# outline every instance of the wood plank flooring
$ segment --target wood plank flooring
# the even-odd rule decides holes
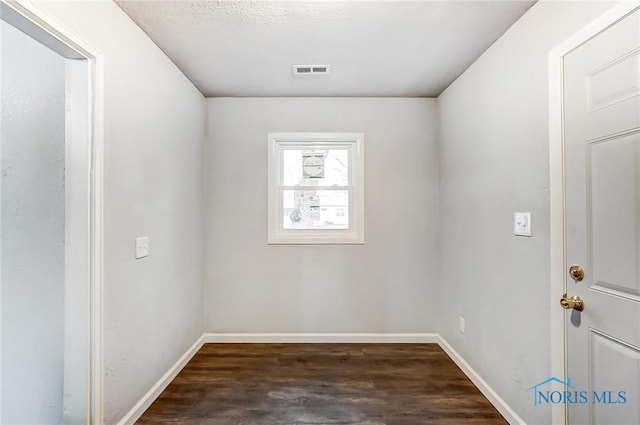
[[[496,410],[437,344],[206,344],[143,415],[136,424],[283,425],[407,425],[430,424],[454,425],[471,424],[508,424]]]

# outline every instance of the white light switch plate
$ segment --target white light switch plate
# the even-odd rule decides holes
[[[136,259],[138,259],[146,257],[149,255],[149,238],[147,237],[140,237],[136,238]]]
[[[515,212],[514,215],[514,235],[519,236],[528,236],[528,237],[532,236],[531,213],[529,212]]]

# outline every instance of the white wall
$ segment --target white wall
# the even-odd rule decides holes
[[[327,98],[220,98],[208,100],[206,200],[206,283],[204,304],[207,332],[434,332],[436,325],[436,245],[437,223],[436,110],[435,100],[422,99]],[[267,241],[267,137],[268,132],[363,132],[365,136],[365,245],[339,246],[268,246]]]
[[[1,130],[2,230],[1,234],[2,256],[1,278],[2,304],[0,310],[2,316],[0,368],[2,372],[2,415],[0,422],[8,424],[62,424],[63,402],[65,250],[65,63],[63,58],[4,22],[0,20],[1,90],[2,125]]]
[[[205,105],[203,97],[186,78],[140,29],[111,1],[91,2],[39,2],[38,6],[105,55],[105,247],[104,262],[105,354],[105,411],[107,424],[114,424],[138,401],[202,333],[203,231],[203,164]],[[145,259],[134,260],[134,241],[136,236],[149,236],[151,255]]]
[[[549,186],[547,54],[550,50],[612,5],[593,2],[538,2],[438,98],[440,114],[440,209],[441,223],[439,246],[441,252],[439,330],[444,337],[516,411],[526,422],[533,424],[550,423],[550,410],[533,406],[529,387],[550,375],[550,312],[549,295]],[[532,211],[533,238],[513,237],[513,214],[517,211]],[[466,317],[466,335],[457,332],[459,316]]]

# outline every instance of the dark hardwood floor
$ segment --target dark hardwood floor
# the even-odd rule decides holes
[[[283,424],[400,425],[437,424],[450,425],[473,424],[507,424],[503,418],[437,344],[206,344],[196,355],[139,420],[137,424],[200,424],[223,425]]]

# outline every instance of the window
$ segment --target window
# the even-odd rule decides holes
[[[364,154],[363,147],[364,137],[362,133],[270,133],[268,137],[269,146],[268,171],[269,226],[268,239],[269,244],[364,244]]]

